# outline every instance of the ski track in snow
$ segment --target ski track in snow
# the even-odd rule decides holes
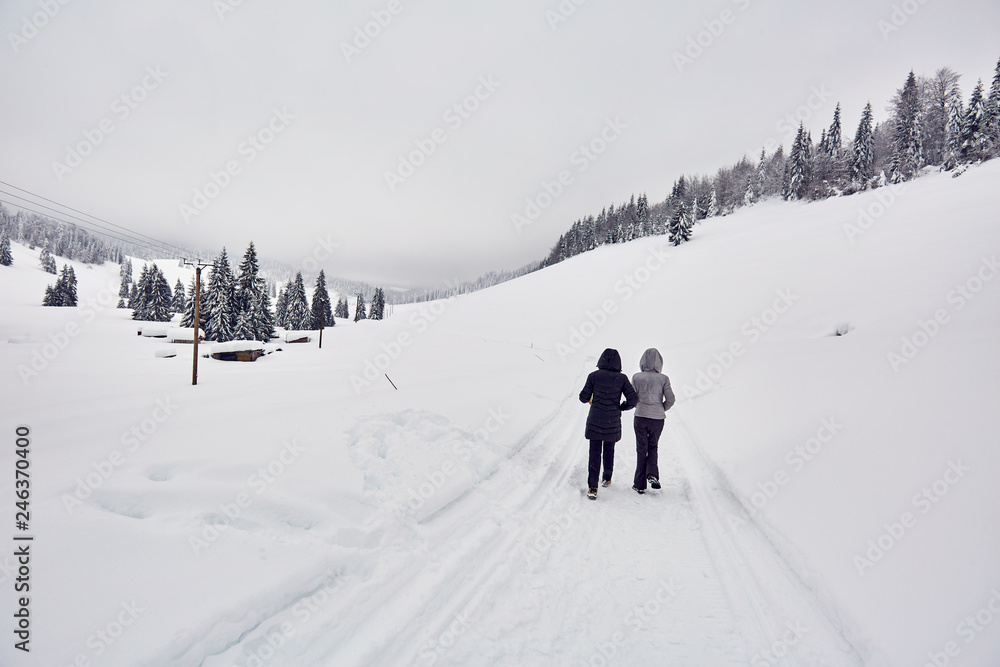
[[[851,644],[837,616],[795,575],[763,531],[742,510],[720,474],[710,464],[676,410],[670,413],[659,448],[663,489],[640,497],[631,490],[634,459],[629,413],[623,417],[624,437],[617,447],[614,483],[594,502],[585,498],[586,446],[580,434],[584,412],[572,394],[508,458],[502,457],[490,475],[421,522],[407,523],[391,510],[382,511],[367,527],[373,561],[342,573],[314,612],[304,613],[304,601],[318,594],[315,582],[294,595],[282,592],[242,629],[227,618],[229,640],[201,641],[203,666],[246,665],[251,654],[265,657],[256,664],[351,665],[498,665],[639,663],[669,664],[868,665],[873,658]],[[264,644],[284,625],[294,628],[272,652]],[[196,646],[182,660],[192,665]]]

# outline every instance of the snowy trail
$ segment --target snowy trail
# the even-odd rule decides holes
[[[725,583],[734,614],[740,620],[743,636],[761,648],[751,657],[751,664],[803,664],[818,665],[883,664],[875,656],[865,655],[850,641],[850,633],[828,601],[821,600],[799,577],[755,521],[744,510],[726,482],[706,457],[682,418],[674,414],[665,428],[664,441],[675,448],[692,490],[693,501],[704,522],[701,532],[712,557],[716,570]]]
[[[764,533],[741,510],[730,490],[705,457],[679,414],[671,413],[660,445],[664,488],[640,497],[630,490],[633,469],[630,427],[616,452],[616,481],[593,503],[582,495],[587,455],[579,433],[584,412],[572,393],[487,479],[409,530],[388,512],[371,523],[369,533],[381,540],[376,563],[341,580],[331,601],[319,608],[307,627],[285,640],[273,664],[399,665],[550,664],[552,659],[583,664],[614,658],[630,662],[670,659],[672,664],[857,665],[879,663],[870,656],[861,656],[837,616],[796,576]],[[291,618],[297,600],[240,637],[249,645]],[[223,660],[206,659],[204,665],[231,665],[240,647],[234,644]]]

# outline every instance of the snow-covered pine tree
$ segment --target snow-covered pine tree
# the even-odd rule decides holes
[[[298,272],[288,288],[286,318],[286,328],[290,330],[307,330],[311,328],[311,315],[301,272]]]
[[[5,266],[11,266],[13,262],[10,239],[7,231],[5,227],[0,233],[0,265]]]
[[[809,143],[803,122],[800,126],[793,144],[789,159],[789,180],[788,199],[794,198],[799,199],[803,197],[809,184],[810,173],[809,154]]]
[[[173,297],[171,305],[171,312],[184,314],[186,308],[185,289],[180,279],[178,277],[173,290]]]
[[[170,287],[161,269],[154,263],[149,272],[150,293],[146,308],[145,319],[149,321],[160,322],[169,322],[173,315],[171,308],[173,297]]]
[[[873,117],[870,101],[865,107],[853,141],[853,153],[851,165],[851,179],[860,186],[866,186],[873,176],[874,156],[874,150]]]
[[[710,201],[706,217],[711,218],[717,217],[719,214],[718,199],[717,192],[715,187],[712,187]]]
[[[76,307],[78,304],[77,281],[73,267],[64,265],[63,271],[67,274],[63,296],[63,306],[70,307]]]
[[[267,282],[264,278],[258,276],[258,288],[256,292],[257,302],[255,307],[254,324],[254,329],[256,340],[263,342],[267,342],[274,336],[275,330],[275,322]]]
[[[287,328],[287,317],[288,293],[291,288],[291,280],[287,285],[280,289],[275,304],[275,325],[283,328]]]
[[[361,292],[358,292],[356,296],[356,309],[354,319],[355,323],[360,320],[367,319],[366,306],[364,296]]]
[[[259,262],[254,243],[250,241],[238,269],[238,274],[234,280],[234,313],[235,317],[234,334],[240,339],[267,342],[274,333],[274,318],[271,312],[271,306],[267,283],[259,274]]]
[[[922,105],[915,75],[912,69],[903,87],[897,94],[894,103],[893,143],[890,178],[895,184],[912,178],[923,164],[923,153],[920,132],[920,119],[922,112]]]
[[[625,214],[625,240],[630,241],[639,237],[637,226],[637,209],[635,195],[632,193],[630,201],[627,205],[623,207]]]
[[[335,317],[339,318],[348,319],[350,318],[349,309],[347,299],[339,296],[335,312]]]
[[[767,175],[766,156],[765,149],[762,148],[757,168],[755,188],[759,200],[760,199],[764,198],[766,191]],[[714,198],[715,189],[713,186],[713,196]]]
[[[688,225],[686,213],[682,207],[677,207],[671,217],[668,226],[668,240],[674,246],[678,246],[690,239],[690,228]]]
[[[841,111],[840,103],[838,101],[830,128],[826,135],[825,149],[830,154],[834,156],[838,156],[842,148],[842,134]]]
[[[187,295],[184,313],[180,325],[183,327],[194,328],[195,290],[195,278],[192,277],[187,291]],[[202,281],[199,308],[199,328],[203,330],[205,329],[207,318],[205,283]]]
[[[136,284],[137,289],[136,296],[131,305],[133,309],[132,319],[143,321],[148,320],[148,312],[153,290],[153,279],[155,276],[150,276],[150,267],[144,264],[140,273],[140,276]]]
[[[138,290],[137,286],[135,282],[130,285],[129,298],[127,305],[128,308],[134,309],[138,299]]]
[[[57,268],[56,263],[48,248],[43,246],[40,252],[40,265],[45,271],[54,275],[57,274]]]
[[[206,294],[206,302],[201,306],[207,309],[207,316],[205,328],[205,339],[210,341],[221,342],[233,340],[236,321],[234,297],[234,281],[225,247],[219,256],[214,260]]]
[[[126,259],[120,266],[121,287],[120,285],[118,308],[125,308],[128,298],[129,300],[130,287],[132,280],[132,265],[130,259]]]
[[[965,112],[961,138],[961,154],[964,161],[973,162],[980,160],[988,156],[989,150],[988,124],[989,120],[987,113],[982,80],[980,79],[974,89]]]
[[[754,193],[752,177],[748,174],[746,181],[746,185],[744,191],[743,206],[748,207],[753,206],[755,199],[755,193]]]
[[[77,295],[77,282],[74,270],[65,264],[54,286],[47,286],[42,306],[70,307],[76,307],[78,302]]]
[[[239,267],[234,286],[234,313],[238,320],[240,314],[252,309],[258,287],[257,280],[259,272],[259,263],[254,243],[250,241]],[[247,340],[253,340],[252,336]]]
[[[1000,60],[998,60],[991,86],[987,102],[986,108],[989,119],[988,126],[988,131],[993,155],[1000,153]]]
[[[321,326],[326,327],[335,326],[335,321],[333,315],[329,293],[326,284],[325,272],[321,269],[315,284],[311,308],[311,329],[319,329]]]
[[[376,320],[380,320],[384,319],[385,301],[384,291],[381,287],[377,287],[375,290],[370,308],[369,319]]]
[[[945,129],[945,144],[943,158],[943,166],[949,170],[956,167],[961,156],[963,122],[965,114],[960,90],[957,83],[949,95],[948,104],[948,116]]]
[[[651,234],[650,218],[647,195],[643,192],[637,200],[636,211],[636,221],[638,232],[638,236],[645,237]],[[592,248],[587,247],[588,250]]]

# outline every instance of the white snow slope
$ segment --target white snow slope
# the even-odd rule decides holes
[[[168,360],[155,355],[167,342],[137,336],[128,312],[85,305],[110,283],[116,293],[117,267],[77,268],[83,305],[73,310],[38,307],[49,277],[37,267],[37,253],[15,245],[15,266],[0,269],[3,471],[0,490],[12,538],[16,425],[31,429],[31,654],[13,649],[13,545],[2,556],[3,665],[242,665],[1000,665],[1000,442],[1000,281],[996,262],[1000,249],[1000,160],[954,178],[932,173],[896,192],[886,189],[812,204],[767,203],[698,225],[692,242],[674,249],[661,237],[606,247],[495,288],[443,302],[399,308],[386,322],[339,323],[324,334],[323,346],[288,344],[252,364],[201,360],[199,386],[190,386],[190,345]],[[630,488],[635,462],[631,415],[626,414],[612,486],[586,500],[585,407],[576,396],[605,347],[618,348],[630,375],[646,347],[658,347],[679,398],[661,437],[662,490],[639,497]],[[872,217],[851,232],[863,209]]]

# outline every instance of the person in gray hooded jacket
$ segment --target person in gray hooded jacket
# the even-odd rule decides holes
[[[668,377],[661,372],[663,364],[662,355],[654,348],[649,348],[643,354],[640,361],[640,372],[633,376],[632,384],[638,396],[638,400],[634,420],[634,426],[636,437],[637,463],[633,488],[640,494],[645,493],[647,482],[654,489],[660,489],[658,465],[658,441],[664,425],[665,413],[675,404],[675,397]]]

